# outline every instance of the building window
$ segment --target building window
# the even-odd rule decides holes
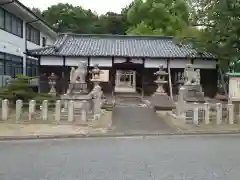
[[[8,12],[2,8],[0,8],[0,28],[8,32],[18,36],[21,37],[23,37],[23,21],[14,15]]]
[[[3,75],[8,75],[14,78],[15,78],[17,74],[22,74],[23,70],[23,62],[22,57],[0,52],[0,74]]]
[[[38,74],[38,61],[34,59],[27,58],[27,76],[32,76],[30,77],[34,76],[37,76]]]
[[[42,37],[42,47],[45,47],[46,45],[46,37]]]
[[[9,32],[13,31],[12,30],[11,16],[11,14],[7,12],[5,12],[5,30]]]
[[[4,54],[2,53],[0,53],[0,75],[4,75]]]
[[[36,29],[35,28],[28,24],[27,27],[27,32],[26,30],[27,34],[27,40],[38,45],[40,45],[40,31]]]
[[[3,29],[4,27],[4,13],[3,9],[0,8],[0,28]]]

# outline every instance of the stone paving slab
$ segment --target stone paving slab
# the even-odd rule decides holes
[[[153,134],[170,133],[174,131],[162,118],[157,116],[153,109],[149,108],[145,106],[120,106],[116,105],[113,109],[113,111],[112,118],[113,116],[112,125],[112,130],[107,133],[118,134],[118,133],[130,135],[135,134]]]

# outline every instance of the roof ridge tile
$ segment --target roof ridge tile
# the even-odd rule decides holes
[[[174,39],[174,37],[172,36],[167,36],[151,35],[126,35],[110,34],[84,34],[68,33],[60,33],[59,35],[61,36],[66,35],[71,36],[76,38],[79,37],[89,37],[87,38],[91,37],[108,38],[119,38],[124,39],[124,38],[128,39],[132,38],[137,39]]]

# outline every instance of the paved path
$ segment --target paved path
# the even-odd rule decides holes
[[[239,154],[240,150],[240,136],[162,136],[151,138],[111,138],[85,139],[51,140],[21,141],[0,142],[0,179],[3,180],[104,180],[240,180],[240,158]]]
[[[121,103],[117,104],[116,105],[113,109],[113,113],[112,132],[108,132],[111,133],[115,133],[136,134],[145,134],[158,133],[162,133],[171,132],[172,130],[165,122],[165,121],[158,116],[156,114],[151,108],[147,108],[146,105],[135,102],[129,102],[125,103]]]

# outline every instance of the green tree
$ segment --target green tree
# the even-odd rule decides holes
[[[122,14],[118,14],[113,12],[108,12],[104,15],[99,16],[97,23],[96,21],[95,29],[95,33],[102,34],[124,34],[126,32],[127,28],[124,20],[124,16]]]
[[[212,53],[215,57],[219,59],[223,68],[228,69],[228,63],[231,61],[238,61],[240,58],[240,1],[238,0],[192,0],[191,2],[192,6],[195,11],[193,20],[195,24],[199,26],[201,30],[194,40],[194,45],[199,48],[207,51]]]
[[[98,16],[98,15],[90,10],[86,10],[79,6],[74,6],[69,4],[65,4],[59,3],[48,8],[47,10],[43,11],[42,15],[43,15],[45,20],[51,24],[52,26],[56,27],[59,32],[66,32],[96,34],[123,34],[127,31],[126,18],[126,12],[124,11],[125,14],[119,14],[112,12],[107,12],[106,14]]]
[[[189,26],[189,5],[183,0],[145,0],[147,1],[139,0],[135,0],[132,7],[128,10],[127,19],[132,26],[128,30],[128,34],[155,34],[171,36],[175,36],[181,33],[185,29]]]
[[[42,13],[44,17],[44,19],[48,22],[53,26],[56,27],[59,32],[67,32],[69,31],[75,33],[93,33],[94,31],[94,25],[98,19],[98,16],[90,10],[86,10],[79,6],[73,6],[69,4],[64,4],[60,3],[50,7]]]

